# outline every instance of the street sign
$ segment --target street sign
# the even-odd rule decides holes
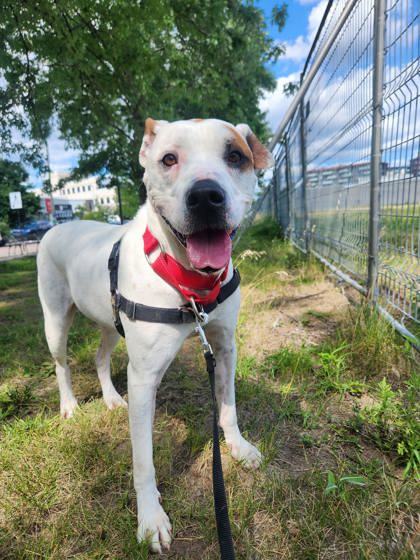
[[[9,195],[10,208],[14,210],[17,209],[21,209],[23,208],[22,201],[21,192],[17,191],[15,192],[10,192]]]

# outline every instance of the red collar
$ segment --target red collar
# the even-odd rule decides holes
[[[198,272],[184,268],[181,264],[168,254],[162,251],[158,241],[150,231],[147,226],[143,237],[145,255],[153,270],[164,280],[184,296],[187,301],[194,299],[196,303],[207,305],[215,301],[220,291],[221,283],[226,277],[228,269],[228,264],[218,277],[202,274]],[[149,257],[157,249],[161,250],[159,256],[152,262]]]

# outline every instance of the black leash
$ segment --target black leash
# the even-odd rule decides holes
[[[205,360],[211,388],[213,408],[213,452],[212,475],[214,502],[214,506],[221,560],[235,560],[235,556],[231,531],[225,488],[220,449],[218,422],[218,411],[215,390],[215,374],[216,360],[212,349],[206,338],[204,331],[198,319],[196,329],[203,347]]]
[[[216,301],[209,305],[197,307],[193,299],[190,305],[186,305],[179,308],[160,308],[148,306],[130,301],[120,294],[118,290],[118,276],[119,254],[121,239],[113,245],[108,262],[108,267],[110,275],[110,285],[111,297],[115,327],[121,336],[125,335],[119,312],[123,311],[131,320],[177,324],[196,322],[196,331],[202,343],[211,390],[213,409],[213,460],[212,469],[214,505],[221,560],[235,560],[224,481],[220,449],[218,422],[218,412],[215,388],[215,376],[216,360],[211,346],[207,340],[203,327],[208,323],[208,314],[235,292],[240,282],[239,272],[235,269],[231,280],[222,287]]]

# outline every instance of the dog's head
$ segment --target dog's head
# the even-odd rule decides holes
[[[233,125],[217,119],[195,119],[175,122],[159,121],[148,118],[145,124],[145,132],[140,152],[140,163],[145,169],[144,180],[151,205],[186,248],[189,261],[195,268],[208,271],[221,269],[229,262],[231,251],[231,234],[239,225],[252,202],[256,179],[255,170],[270,167],[273,163],[271,154],[261,143],[246,124]]]

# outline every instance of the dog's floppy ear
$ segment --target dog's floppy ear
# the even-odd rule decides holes
[[[260,141],[252,131],[250,127],[246,124],[238,124],[235,128],[246,140],[250,148],[253,155],[254,165],[254,169],[264,169],[272,167],[274,164],[274,160],[271,153]]]
[[[140,149],[139,158],[140,164],[145,167],[147,159],[147,152],[149,148],[152,144],[159,129],[162,124],[165,124],[169,121],[158,120],[148,117],[145,122],[145,129],[141,147]]]

